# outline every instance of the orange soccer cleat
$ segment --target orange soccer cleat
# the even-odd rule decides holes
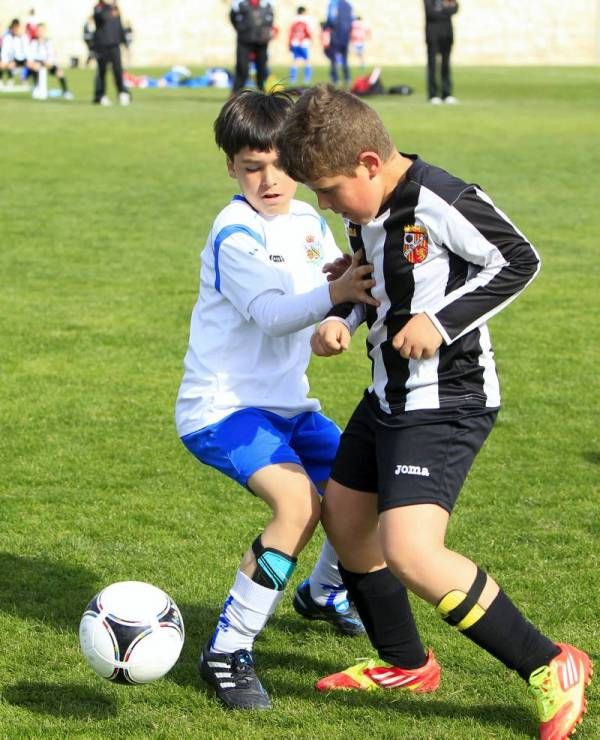
[[[530,688],[535,698],[541,723],[539,734],[540,740],[564,740],[574,734],[586,710],[585,688],[589,683],[593,673],[593,664],[587,654],[570,645],[559,643],[560,653],[546,666],[542,666],[532,673],[529,679]]]
[[[316,690],[324,692],[338,690],[355,690],[372,691],[382,689],[404,689],[418,693],[427,693],[435,691],[439,687],[441,670],[432,652],[429,650],[426,663],[422,667],[413,669],[404,669],[379,660],[367,660],[350,667],[345,670],[320,679],[316,684]]]

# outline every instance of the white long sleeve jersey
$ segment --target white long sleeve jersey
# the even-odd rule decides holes
[[[257,213],[242,196],[237,196],[217,216],[201,256],[199,297],[192,314],[188,349],[184,361],[184,372],[176,404],[176,426],[181,437],[218,421],[239,409],[253,407],[290,417],[302,412],[320,410],[319,401],[308,397],[309,389],[306,371],[310,358],[310,339],[313,324],[320,320],[331,307],[328,285],[322,267],[342,254],[323,218],[308,204],[293,199],[288,214],[268,218]]]

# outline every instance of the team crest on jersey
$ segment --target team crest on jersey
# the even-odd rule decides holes
[[[317,261],[321,259],[321,245],[314,235],[308,234],[305,238],[304,244],[305,252],[306,257],[308,261],[313,262]]]
[[[408,225],[404,227],[403,253],[408,262],[412,264],[417,264],[425,261],[428,253],[428,237],[426,229],[422,226],[416,225]]]

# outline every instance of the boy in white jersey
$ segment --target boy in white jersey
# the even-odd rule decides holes
[[[0,51],[0,85],[5,71],[6,71],[9,83],[13,84],[13,78],[17,69],[26,67],[27,63],[27,39],[22,33],[21,24],[19,20],[15,18],[11,22],[7,31],[3,36]]]
[[[51,40],[47,38],[45,23],[39,23],[36,27],[36,36],[30,41],[27,52],[27,67],[33,72],[35,79],[35,87],[32,96],[44,100],[48,95],[46,74],[54,75],[59,81],[63,98],[67,100],[72,100],[73,96],[69,89],[63,69],[56,62],[54,47]]]
[[[216,144],[226,153],[229,176],[237,180],[242,191],[217,215],[202,255],[199,298],[192,314],[189,345],[176,407],[177,430],[186,448],[202,462],[216,468],[262,499],[272,509],[272,518],[244,556],[214,633],[200,655],[200,673],[228,708],[269,709],[271,701],[254,672],[253,643],[280,600],[302,550],[320,520],[319,484],[326,480],[339,442],[339,428],[319,412],[319,401],[308,397],[307,369],[312,328],[338,301],[373,301],[366,292],[372,285],[369,268],[355,263],[336,280],[328,282],[322,268],[342,257],[324,220],[307,204],[293,199],[297,185],[280,169],[273,141],[291,107],[292,99],[283,93],[269,94],[246,90],[227,101],[215,123]],[[337,568],[337,556],[327,541],[311,577],[299,587],[293,602],[297,611],[308,618],[328,620],[348,635],[365,631],[348,601]]]
[[[431,652],[426,654],[419,642],[406,593],[407,588],[434,606],[441,617],[526,680],[537,702],[541,740],[562,740],[573,734],[586,709],[585,688],[592,676],[592,663],[586,653],[570,645],[554,643],[530,624],[496,582],[471,560],[445,546],[448,521],[466,474],[494,423],[500,403],[499,385],[486,320],[508,305],[537,275],[540,260],[533,246],[477,185],[469,184],[413,155],[398,153],[377,113],[357,97],[329,86],[319,86],[302,95],[277,138],[282,166],[294,179],[307,184],[316,193],[320,207],[334,210],[345,217],[350,245],[372,263],[378,307],[366,306],[363,314],[369,328],[367,342],[373,370],[371,384],[345,428],[323,503],[323,525],[340,557],[340,572],[381,660],[369,660],[318,681],[318,690],[389,688],[434,691],[441,672]],[[337,355],[350,344],[349,307],[336,307],[315,333],[311,346],[318,355]]]

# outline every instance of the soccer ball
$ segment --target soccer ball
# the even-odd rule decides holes
[[[80,622],[79,635],[82,652],[89,665],[102,677],[115,682],[131,684],[148,683],[165,675],[173,667],[179,656],[184,642],[184,626],[180,611],[174,602],[164,591],[148,583],[136,581],[122,581],[108,586],[94,596],[87,606]]]

